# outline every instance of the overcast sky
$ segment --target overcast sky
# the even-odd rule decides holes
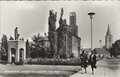
[[[102,45],[106,44],[105,43],[105,37],[108,25],[108,24],[110,25],[110,29],[113,36],[113,39],[114,41],[120,38],[120,2],[115,1],[110,2],[106,1],[107,2],[99,1],[101,2],[95,1],[4,1],[2,2],[1,3],[1,22],[0,20],[1,26],[1,37],[2,35],[2,34],[6,34],[9,39],[10,35],[13,36],[14,31],[15,27],[18,27],[18,30],[20,34],[20,37],[27,38],[31,38],[34,34],[41,33],[39,34],[47,33],[48,31],[48,22],[49,10],[53,9],[53,10],[57,12],[57,27],[59,26],[58,23],[60,17],[60,13],[62,6],[64,10],[64,14],[63,17],[67,19],[67,23],[69,24],[69,13],[72,12],[76,12],[77,16],[77,23],[78,27],[79,37],[81,37],[81,44],[83,48],[87,48],[90,47],[90,42],[91,38],[90,33],[90,19],[87,13],[93,11],[97,14],[93,17],[93,47],[100,47],[100,43],[99,40],[102,40]]]

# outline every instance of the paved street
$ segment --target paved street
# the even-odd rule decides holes
[[[87,73],[83,73],[82,75],[80,70],[78,73],[77,73],[69,77],[120,77],[120,59],[106,59],[99,61],[97,64],[97,69],[95,69],[95,71],[94,75],[92,75],[91,71],[92,73],[90,66],[87,68]]]

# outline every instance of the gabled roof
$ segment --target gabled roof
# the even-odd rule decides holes
[[[94,50],[96,54],[109,54],[109,53],[106,49],[102,48],[95,48]]]

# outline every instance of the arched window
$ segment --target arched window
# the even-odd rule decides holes
[[[24,57],[22,55],[24,51],[23,47],[22,49],[21,47],[19,51],[20,53],[20,61],[22,61],[22,57]]]
[[[11,48],[11,54],[15,54],[16,53],[16,49],[15,48]]]

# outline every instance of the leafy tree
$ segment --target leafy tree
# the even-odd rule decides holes
[[[120,55],[120,40],[116,40],[118,41],[115,41],[114,45],[113,43],[111,50],[110,48],[111,56],[118,57],[116,56]]]
[[[46,53],[47,54],[44,50],[44,37],[42,36],[38,33],[38,34],[33,36],[32,38],[33,42],[31,46],[30,47],[31,52],[30,56],[33,58],[42,57],[42,58],[46,57]]]
[[[38,34],[33,36],[32,39],[35,44],[39,47],[43,47],[44,42],[43,44],[44,38],[45,37],[41,36],[38,32]]]
[[[112,58],[114,53],[113,50],[114,52],[113,46],[111,49],[110,47],[109,53],[110,51],[110,55]]]
[[[7,36],[3,34],[1,41],[1,56],[3,60],[7,60],[8,49],[8,45]]]

